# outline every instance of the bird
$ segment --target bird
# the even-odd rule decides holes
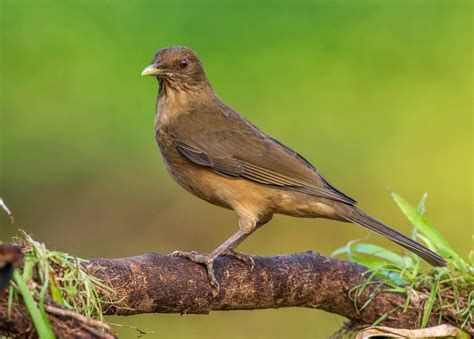
[[[214,205],[233,210],[239,217],[239,229],[212,252],[201,254],[196,252],[174,251],[172,255],[188,259],[195,263],[205,265],[210,283],[215,290],[220,291],[214,270],[214,260],[221,255],[230,255],[247,262],[248,258],[234,249],[255,231],[271,220],[274,214],[281,214],[295,217],[324,218],[357,224],[377,233],[416,254],[430,264],[437,267],[446,266],[447,262],[444,258],[412,239],[372,217],[356,207],[356,201],[331,185],[309,161],[289,147],[261,130],[221,100],[214,90],[206,75],[204,68],[198,56],[191,48],[180,46],[170,46],[157,51],[150,65],[143,70],[141,75],[157,77],[158,89],[154,126],[155,137],[167,170],[177,183],[192,194]]]

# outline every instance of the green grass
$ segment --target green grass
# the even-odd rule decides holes
[[[414,207],[396,193],[392,193],[392,198],[413,226],[412,238],[422,243],[448,260],[448,267],[433,267],[425,265],[420,258],[412,253],[400,254],[380,246],[352,241],[345,246],[334,251],[332,255],[345,255],[351,261],[368,267],[365,277],[364,282],[354,288],[350,292],[356,306],[360,312],[374,299],[376,289],[374,289],[368,300],[360,307],[358,301],[363,292],[371,286],[384,286],[389,291],[406,294],[405,310],[409,307],[418,307],[421,313],[417,323],[420,328],[426,327],[432,314],[437,316],[439,323],[448,322],[470,333],[474,332],[473,320],[474,300],[474,281],[473,250],[465,261],[460,254],[456,252],[441,234],[430,223],[424,215],[426,194],[421,199],[418,208]],[[380,322],[397,309],[393,309],[379,318],[374,325]]]
[[[40,338],[54,338],[55,336],[51,326],[46,315],[43,307],[38,307],[33,297],[30,293],[30,291],[23,278],[20,274],[18,270],[15,270],[13,274],[13,278],[17,286],[18,290],[22,297],[26,307],[32,319],[34,325],[36,329],[37,333]],[[41,298],[40,305],[44,300],[44,294],[42,300]],[[11,302],[12,298],[9,298],[9,302]]]
[[[93,317],[103,320],[102,310],[105,304],[114,303],[114,291],[107,286],[101,281],[83,270],[87,260],[71,256],[64,252],[48,250],[43,243],[38,242],[23,231],[20,236],[13,241],[21,246],[24,254],[24,265],[22,269],[15,269],[12,282],[9,289],[8,304],[9,314],[17,294],[21,295],[27,309],[31,317],[36,330],[40,338],[55,338],[44,307],[45,300],[50,299],[61,306],[79,313],[89,318]]]

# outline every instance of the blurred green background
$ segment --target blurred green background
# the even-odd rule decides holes
[[[18,222],[13,226],[0,214],[0,239],[7,242],[20,226],[51,247],[84,257],[123,257],[151,251],[166,253],[176,249],[209,251],[237,229],[237,217],[230,211],[219,209],[193,197],[168,178],[153,137],[153,118],[157,87],[155,79],[139,77],[142,69],[148,65],[157,49],[176,43],[194,48],[202,59],[210,79],[221,98],[267,132],[298,151],[319,168],[335,186],[360,201],[362,209],[407,233],[410,226],[389,198],[388,186],[415,204],[425,190],[430,194],[427,204],[428,217],[461,253],[467,253],[471,249],[473,223],[472,112],[472,1],[387,1],[257,2],[63,1],[24,1],[0,0],[1,30],[1,181],[0,194],[15,213]],[[339,328],[344,318],[310,309],[282,309],[276,310],[213,313],[208,316],[150,315],[110,319],[156,332],[155,338],[324,338]],[[384,245],[388,242],[358,226],[323,220],[304,220],[278,216],[244,243],[238,250],[249,253],[266,255],[314,250],[327,255],[351,239],[362,238]],[[136,336],[134,331],[118,329],[123,338]]]

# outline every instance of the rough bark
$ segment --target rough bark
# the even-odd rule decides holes
[[[214,298],[204,267],[181,258],[152,253],[134,257],[117,259],[91,259],[85,267],[89,272],[103,281],[116,291],[115,299],[121,303],[106,306],[103,314],[128,315],[142,313],[185,313],[206,314],[211,311],[234,310],[244,310],[289,307],[308,307],[323,310],[341,315],[358,324],[371,324],[383,314],[403,305],[405,298],[399,294],[384,292],[382,287],[368,288],[356,303],[350,297],[350,290],[363,281],[365,268],[359,265],[309,252],[304,253],[266,257],[253,257],[255,264],[253,268],[232,257],[219,257],[215,263],[216,275],[220,285],[220,292]],[[6,316],[7,305],[6,294],[0,292],[0,334],[16,334],[35,333],[26,311],[19,301],[14,302],[12,316],[9,320]],[[409,328],[415,328],[420,309],[410,308],[405,312],[398,310],[390,314],[382,323],[387,326]],[[86,336],[99,336],[100,332],[73,319],[51,314],[54,326],[67,325],[69,331],[74,329]],[[368,300],[370,292],[375,292],[375,298],[361,311],[356,310]],[[431,318],[430,324],[435,325],[435,319]]]
[[[358,312],[354,302],[349,295],[350,290],[362,282],[366,268],[359,265],[324,256],[312,252],[266,257],[253,257],[255,264],[253,268],[231,257],[220,257],[215,261],[216,276],[220,284],[220,292],[214,299],[204,267],[181,258],[165,256],[157,253],[149,253],[141,256],[119,259],[94,259],[89,263],[88,270],[111,286],[123,300],[119,307],[113,306],[105,310],[106,314],[128,315],[142,313],[183,313],[206,314],[211,311],[234,310],[246,310],[287,307],[307,307],[319,309],[338,314],[358,323],[371,324],[382,315],[405,303],[405,297],[399,294],[383,292],[383,287],[376,288],[375,297],[364,310]],[[398,311],[393,313],[382,322],[386,325],[394,327],[415,328],[419,310],[411,308],[405,313]],[[369,287],[358,300],[358,307],[362,306],[374,290]]]

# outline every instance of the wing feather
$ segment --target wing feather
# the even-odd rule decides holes
[[[268,136],[236,113],[232,111],[229,115],[215,114],[209,114],[204,117],[196,118],[191,122],[181,123],[172,133],[176,147],[183,156],[195,164],[208,167],[217,173],[230,178],[243,178],[264,185],[286,190],[291,190],[344,202],[353,205],[357,202],[333,187],[307,160],[287,146]],[[187,119],[193,119],[193,115],[187,115]]]

